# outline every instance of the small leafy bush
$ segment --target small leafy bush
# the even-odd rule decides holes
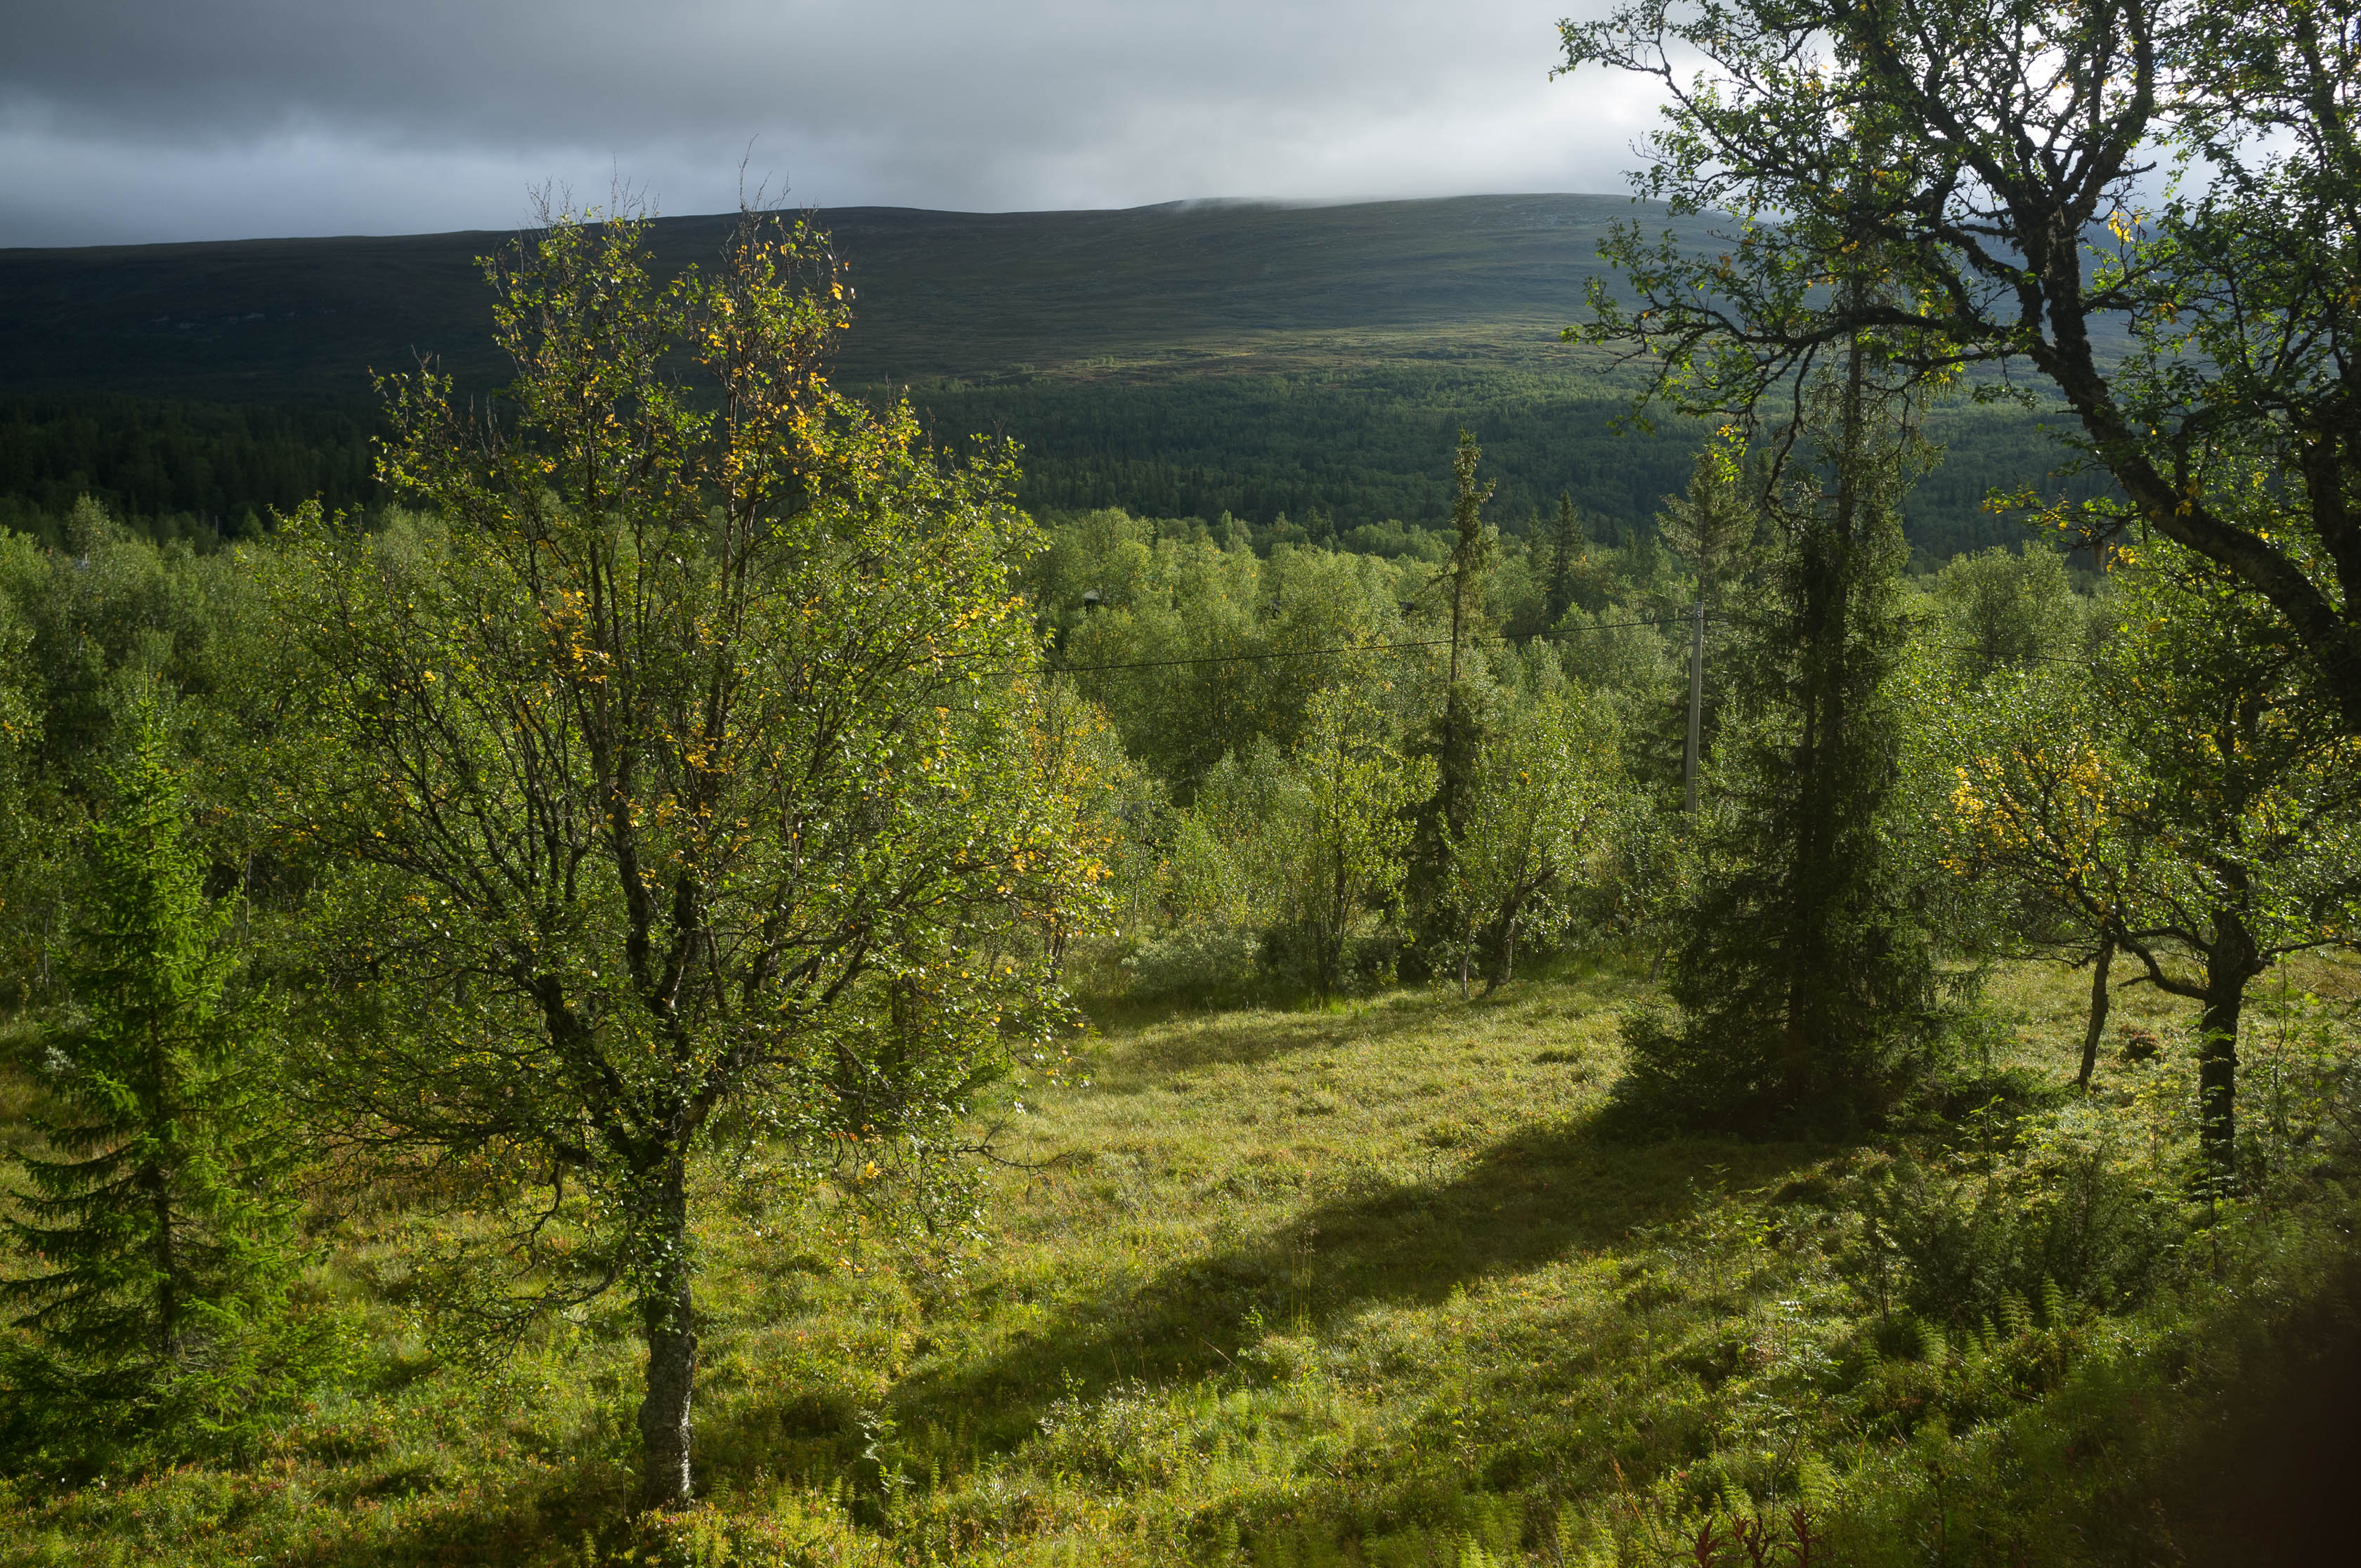
[[[1185,1414],[1135,1379],[1119,1384],[1093,1400],[1070,1394],[1053,1401],[1040,1421],[1043,1453],[1060,1469],[1084,1475],[1123,1491],[1169,1484],[1187,1464],[1193,1428]]]
[[[1249,991],[1256,982],[1262,938],[1253,931],[1191,924],[1173,928],[1146,941],[1124,967],[1128,971],[1130,994],[1143,1000],[1182,998],[1196,1000],[1235,996]]]

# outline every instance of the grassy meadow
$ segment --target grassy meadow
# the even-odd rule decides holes
[[[673,1520],[629,1519],[638,1350],[620,1299],[577,1312],[489,1365],[444,1357],[406,1305],[403,1270],[438,1224],[429,1194],[315,1203],[338,1264],[307,1279],[308,1311],[344,1325],[346,1361],[283,1431],[244,1461],[63,1486],[23,1475],[0,1489],[0,1563],[1189,1563],[1322,1564],[2260,1562],[2323,1451],[2307,1436],[2351,1380],[2343,1197],[2317,1069],[2348,1047],[2361,965],[2297,963],[2258,983],[2246,1047],[2254,1195],[2209,1212],[2192,1198],[2187,1011],[2146,988],[2124,990],[2092,1097],[2070,1093],[2088,980],[2051,965],[1995,973],[1982,1100],[1851,1146],[1666,1139],[1617,1118],[1618,1018],[1650,990],[1636,970],[1568,967],[1469,1002],[1444,989],[1398,991],[1321,1011],[1222,1011],[1104,1003],[1066,1073],[1008,1092],[973,1190],[913,1198],[851,1168],[807,1202],[762,1145],[708,1158],[698,1456],[704,1499]],[[1920,1322],[1901,1305],[1862,1194],[1903,1164],[1973,1191],[2081,1154],[2128,1173],[2171,1212],[2174,1242],[2143,1305],[2007,1294],[1982,1322]]]

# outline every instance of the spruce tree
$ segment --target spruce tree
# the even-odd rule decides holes
[[[1570,493],[1561,491],[1550,537],[1550,558],[1545,588],[1544,617],[1546,625],[1554,628],[1573,600],[1573,572],[1581,552],[1582,532]]]
[[[1454,544],[1443,576],[1448,596],[1450,635],[1444,707],[1439,724],[1437,821],[1449,831],[1458,829],[1480,737],[1471,678],[1477,659],[1473,647],[1487,626],[1486,592],[1497,554],[1493,532],[1482,521],[1481,510],[1495,489],[1495,482],[1477,483],[1475,471],[1482,455],[1471,433],[1462,431],[1455,458]]]
[[[1885,828],[1896,784],[1897,717],[1888,684],[1905,645],[1898,574],[1905,558],[1899,501],[1927,450],[1909,432],[1907,400],[1878,377],[1873,346],[1856,336],[1841,367],[1812,388],[1801,442],[1819,457],[1815,470],[1764,496],[1774,538],[1763,594],[1738,612],[1732,678],[1741,711],[1723,737],[1720,802],[1704,830],[1706,872],[1682,919],[1668,988],[1679,1015],[1637,1019],[1631,1032],[1633,1096],[1694,1119],[1738,1125],[1774,1119],[1841,1125],[1872,1112],[1938,1017],[1930,948],[1914,913],[1912,888]]]
[[[1450,921],[1444,900],[1451,842],[1462,830],[1484,724],[1477,676],[1481,665],[1476,646],[1487,628],[1486,597],[1497,553],[1496,532],[1483,522],[1480,510],[1496,487],[1475,477],[1481,453],[1471,433],[1462,431],[1455,455],[1452,554],[1433,581],[1448,620],[1447,657],[1442,706],[1421,753],[1434,763],[1434,792],[1415,812],[1408,900],[1420,938],[1428,945],[1448,944]],[[1423,959],[1412,954],[1402,972],[1406,981],[1423,978]]]
[[[1719,608],[1730,587],[1748,570],[1756,528],[1756,515],[1742,493],[1739,466],[1730,451],[1713,446],[1699,454],[1689,484],[1682,496],[1668,497],[1658,519],[1658,530],[1667,546],[1687,565],[1697,580],[1698,597],[1709,606]]]
[[[183,838],[188,810],[161,715],[147,704],[129,758],[111,770],[112,808],[88,829],[76,920],[59,973],[71,999],[67,1018],[45,1032],[33,1068],[43,1093],[31,1123],[42,1145],[17,1157],[25,1185],[5,1231],[32,1269],[0,1285],[21,1310],[16,1321],[49,1354],[45,1377],[54,1391],[97,1401],[136,1398],[208,1362],[273,1297],[289,1262],[286,1211],[270,1194],[280,1154],[260,1060],[249,1052],[251,1020],[227,995],[236,959],[225,942],[228,903],[205,896],[202,861]]]

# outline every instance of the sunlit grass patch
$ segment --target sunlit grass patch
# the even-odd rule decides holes
[[[628,1523],[638,1354],[620,1305],[557,1319],[492,1370],[442,1361],[399,1303],[398,1212],[355,1215],[318,1289],[355,1316],[354,1366],[253,1466],[176,1471],[56,1492],[27,1476],[0,1503],[0,1562],[577,1563],[629,1552],[681,1563],[1444,1564],[1676,1552],[1704,1520],[1836,1531],[1853,1559],[1875,1563],[1926,1520],[1928,1464],[1955,1466],[1979,1530],[2025,1501],[1993,1480],[2031,1452],[2047,1398],[2085,1447],[2155,1471],[2181,1417],[2127,1423],[2120,1400],[2177,1398],[2145,1367],[2221,1364],[2215,1341],[2168,1313],[2113,1319],[2062,1294],[2007,1296],[1982,1320],[1937,1323],[1873,1305],[1857,1187],[1881,1159],[1915,1159],[1970,1194],[2026,1139],[2098,1139],[2174,1206],[2188,1146],[2186,1016],[2140,987],[2118,1002],[2118,1019],[2169,1045],[2145,1061],[2111,1050],[2089,1101],[2070,1096],[2087,976],[2029,965],[1993,977],[1994,1067],[2061,1089],[1976,1133],[1848,1146],[1688,1139],[1619,1141],[1601,1124],[1620,1064],[1618,1017],[1642,987],[1614,972],[1517,982],[1488,1002],[1403,991],[1324,1011],[1192,1012],[1108,1022],[1066,1085],[1027,1089],[996,1138],[976,1236],[963,1242],[773,1179],[764,1151],[708,1165],[697,1510],[671,1523]],[[2215,1256],[2189,1259],[2174,1310],[2199,1322],[2211,1278],[2266,1277],[2257,1323],[2294,1311],[2323,1267],[2288,1188],[2273,1208],[2225,1206]],[[2267,1085],[2275,1052],[2346,1049],[2335,1003],[2354,968],[2332,962],[2290,977],[2287,1036],[2258,1008],[2249,1069]],[[2041,1508],[2080,1519],[2097,1484],[2064,1459]]]

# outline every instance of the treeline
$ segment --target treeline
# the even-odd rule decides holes
[[[1489,510],[1506,535],[1525,536],[1570,492],[1597,539],[1644,532],[1665,497],[1681,489],[1704,429],[1672,418],[1653,431],[1615,428],[1629,398],[1598,379],[1495,367],[1395,363],[1349,370],[1081,378],[1016,376],[994,383],[946,381],[917,385],[908,394],[938,437],[1008,436],[1026,448],[1019,501],[1040,514],[1115,507],[1141,516],[1244,521],[1259,549],[1282,542],[1401,554],[1448,515],[1452,485],[1440,459],[1462,427],[1477,433],[1498,488]],[[55,542],[75,499],[87,493],[116,517],[159,538],[238,538],[314,498],[334,512],[378,503],[372,439],[385,431],[380,410],[194,404],[115,396],[21,398],[0,402],[0,523]],[[1946,456],[1909,501],[1905,525],[1921,568],[2016,537],[2016,524],[1984,510],[1989,494],[2030,484],[2054,497],[2062,486],[2043,477],[2067,456],[2032,414],[1959,405],[1938,415]]]
[[[1290,516],[1312,543],[1333,543],[1332,531],[1393,521],[1438,526],[1452,504],[1450,472],[1438,461],[1463,427],[1478,433],[1501,487],[1495,510],[1515,532],[1567,489],[1610,527],[1642,527],[1665,494],[1679,488],[1701,434],[1684,421],[1652,434],[1612,428],[1628,400],[1595,378],[1496,367],[1393,363],[1365,368],[1285,373],[1212,371],[1083,378],[1023,377],[986,385],[942,381],[913,387],[911,396],[946,435],[982,431],[1018,439],[1027,452],[1024,499],[1042,510],[1115,506],[1144,515],[1215,518],[1226,510],[1261,529]]]
[[[1497,488],[1488,509],[1505,535],[1527,535],[1570,492],[1600,539],[1646,532],[1666,497],[1680,492],[1708,428],[1696,422],[1662,414],[1652,427],[1625,422],[1631,392],[1609,378],[1496,366],[1395,362],[1360,369],[1008,378],[998,383],[939,382],[917,385],[909,393],[944,436],[980,432],[1018,439],[1027,449],[1023,499],[1040,511],[1117,507],[1143,516],[1216,518],[1227,511],[1256,528],[1257,538],[1352,547],[1351,530],[1394,521],[1432,529],[1442,524],[1453,501],[1450,474],[1437,459],[1463,428],[1477,434]],[[1930,415],[1942,458],[1905,503],[1905,529],[1920,568],[2021,536],[2015,521],[1985,508],[1993,491],[2085,498],[2106,488],[2102,480],[2054,477],[2072,456],[2054,437],[2061,418],[1961,400]]]
[[[186,537],[203,543],[252,535],[263,530],[272,511],[288,512],[316,498],[335,510],[363,507],[376,493],[372,438],[382,426],[373,411],[176,402],[119,395],[23,397],[0,400],[0,524],[55,543],[63,539],[65,518],[84,495],[158,539]]]
[[[1136,994],[1238,1000],[1354,990],[1447,973],[1491,989],[1513,975],[1520,957],[1632,949],[1661,969],[1677,948],[1700,869],[1730,852],[1707,847],[1737,806],[1723,740],[1776,726],[1757,689],[1777,667],[1766,642],[1775,551],[1762,522],[1708,464],[1644,532],[1618,543],[1589,539],[1570,507],[1524,539],[1477,522],[1470,535],[1425,533],[1426,551],[1388,557],[1286,542],[1257,554],[1247,532],[1105,510],[1060,520],[1027,575],[1052,648],[1049,666],[1104,714],[1126,758],[1115,880],[1125,931],[1090,985]],[[1893,588],[1908,651],[1880,685],[1905,680],[1913,700],[1894,716],[1927,795],[1863,820],[1914,845],[1913,898],[1944,903],[1956,926],[1943,949],[1957,958],[2016,938],[1967,919],[1960,877],[1946,867],[1940,783],[1971,741],[1929,727],[1954,723],[1960,686],[2089,658],[2116,613],[2112,585],[2048,552],[1993,548]],[[1703,642],[1697,703],[1704,803],[1685,806],[1693,639]],[[1350,774],[1356,796],[1322,794]]]

